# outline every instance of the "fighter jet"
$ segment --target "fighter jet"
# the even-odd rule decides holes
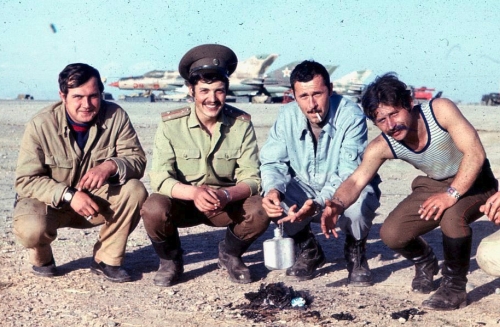
[[[361,95],[362,91],[364,90],[365,84],[366,79],[372,74],[371,70],[366,69],[362,70],[354,71],[338,79],[332,81],[334,91],[339,94],[349,96],[357,96]]]
[[[117,81],[109,84],[110,86],[117,87],[122,90],[140,90],[151,91],[155,90],[166,91],[173,91],[183,85],[184,81],[177,71],[169,70],[165,71],[161,70],[153,70],[142,75],[133,77],[127,77],[121,78]]]
[[[230,77],[230,81],[229,94],[235,96],[251,96],[259,94],[263,91],[263,80],[264,74],[267,69],[275,60],[279,56],[276,54],[266,54],[264,55],[255,55],[239,63],[236,70]],[[117,87],[123,90],[143,90],[147,92],[158,91],[173,91],[183,93],[184,79],[179,75],[178,71],[170,70],[154,70],[140,76],[121,78],[117,81],[109,84],[111,86]]]
[[[281,101],[284,95],[288,94],[290,89],[291,89],[290,78],[291,73],[297,64],[298,64],[302,61],[294,61],[275,70],[267,74],[264,80],[264,87],[268,95],[272,98],[273,102]],[[330,75],[336,70],[338,66],[330,65],[324,65]]]

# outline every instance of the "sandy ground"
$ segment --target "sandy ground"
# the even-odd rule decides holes
[[[420,303],[429,296],[412,293],[409,287],[415,270],[408,262],[391,251],[380,241],[378,233],[382,222],[395,205],[409,193],[411,180],[419,173],[412,167],[399,161],[387,162],[380,171],[383,180],[381,206],[369,237],[367,253],[376,282],[372,287],[358,288],[346,286],[347,274],[342,252],[344,235],[329,241],[319,233],[318,225],[313,227],[327,255],[327,264],[319,270],[318,276],[310,281],[298,282],[285,276],[284,271],[270,271],[263,265],[262,242],[272,237],[272,227],[251,246],[243,259],[251,266],[256,282],[244,285],[231,283],[224,272],[217,268],[217,242],[223,238],[224,230],[202,226],[180,230],[185,256],[185,273],[178,284],[169,288],[157,288],[152,282],[158,262],[141,223],[129,238],[125,266],[133,274],[134,282],[115,285],[89,272],[92,248],[98,234],[98,229],[80,230],[62,229],[53,246],[56,261],[62,275],[51,279],[36,277],[30,273],[26,250],[15,242],[12,232],[12,208],[14,200],[14,176],[19,144],[26,121],[37,111],[50,102],[29,102],[1,101],[0,106],[0,272],[0,325],[5,326],[272,326],[396,326],[403,324],[412,326],[500,326],[500,279],[489,276],[480,270],[474,258],[479,240],[499,229],[483,218],[473,224],[474,240],[468,287],[469,304],[466,308],[449,312],[423,312]],[[297,291],[307,291],[313,300],[307,310],[286,310],[262,313],[251,320],[239,306],[247,304],[245,293],[258,291],[261,284],[266,285],[281,282]],[[500,107],[462,106],[462,111],[478,130],[491,162],[496,176],[500,176],[500,132],[496,125],[500,118]],[[178,105],[167,103],[121,103],[128,112],[150,160],[154,133],[161,112]],[[277,114],[278,105],[260,105],[242,104],[238,106],[250,113],[256,128],[259,144],[265,141],[267,133]],[[443,257],[440,230],[435,230],[425,236],[441,261]],[[370,123],[370,139],[379,133]],[[407,313],[405,318],[393,319],[393,313]],[[149,177],[142,179],[149,190]]]

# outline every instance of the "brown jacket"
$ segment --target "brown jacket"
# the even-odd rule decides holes
[[[15,187],[19,197],[35,198],[54,207],[59,206],[64,190],[69,186],[75,186],[87,171],[106,160],[112,160],[118,165],[118,184],[123,184],[126,180],[134,178],[138,179],[142,178],[146,165],[146,157],[135,131],[125,111],[115,103],[102,101],[100,110],[94,124],[89,131],[89,137],[83,153],[74,140],[66,118],[65,108],[62,102],[44,108],[31,119],[28,123],[21,143],[16,172]]]

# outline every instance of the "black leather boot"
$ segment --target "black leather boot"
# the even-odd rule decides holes
[[[467,304],[467,292],[466,294],[467,274],[469,269],[471,248],[472,239],[472,235],[466,237],[453,239],[443,235],[443,241],[444,261],[442,269],[442,280],[439,288],[431,297],[423,302],[422,305],[425,309],[447,311],[465,307]]]
[[[412,282],[412,291],[420,293],[427,294],[434,290],[433,280],[433,276],[437,274],[439,270],[438,261],[432,249],[422,237],[418,237],[410,242],[405,248],[393,250],[414,263],[415,267],[415,276]]]
[[[357,240],[351,235],[346,235],[345,243],[344,248],[344,254],[347,265],[348,275],[348,283],[353,286],[358,287],[363,287],[372,285],[372,275],[370,270],[368,264],[365,253],[366,253],[366,243],[367,237],[361,240]]]
[[[168,287],[174,284],[180,277],[184,270],[183,265],[183,259],[182,255],[183,251],[180,246],[180,240],[178,232],[176,228],[173,236],[169,236],[164,242],[155,242],[151,240],[154,249],[160,259],[160,263],[159,268],[154,278],[154,284],[158,286]]]
[[[244,284],[246,283],[250,283],[252,280],[249,268],[244,263],[241,257],[246,251],[253,241],[254,240],[242,240],[235,236],[230,226],[228,227],[226,232],[225,239],[219,243],[219,267],[227,270],[231,281]]]
[[[314,277],[315,270],[323,266],[326,261],[325,256],[321,247],[311,230],[309,225],[304,229],[292,237],[296,246],[296,260],[293,266],[286,270],[286,276],[295,276],[299,281],[308,280]]]

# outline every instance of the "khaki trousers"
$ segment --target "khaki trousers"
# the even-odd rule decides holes
[[[494,233],[483,239],[480,243],[477,249],[476,260],[481,269],[488,274],[493,276],[500,277],[500,229]]]
[[[48,206],[44,203],[32,198],[20,198],[15,207],[13,217],[13,231],[17,239],[22,245],[30,250],[30,263],[36,266],[40,266],[49,262],[52,257],[51,243],[57,238],[57,229],[66,227],[84,229],[100,226],[99,238],[93,249],[93,255],[96,262],[103,262],[109,265],[120,266],[123,260],[128,235],[134,230],[140,220],[140,209],[148,194],[143,184],[138,179],[130,179],[124,185],[112,186],[107,184],[92,193],[93,199],[100,207],[98,216],[88,220],[76,213],[68,204],[63,204],[60,209]]]

